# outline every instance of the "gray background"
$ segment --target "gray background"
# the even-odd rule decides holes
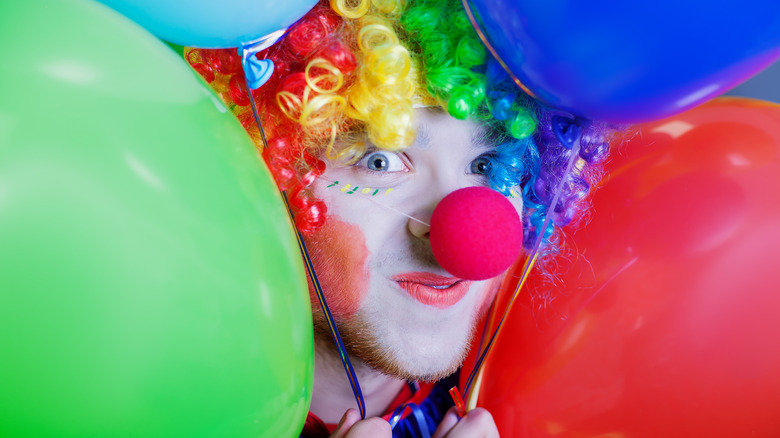
[[[780,103],[780,61],[778,61],[754,77],[725,94],[727,95],[747,97],[765,100]]]

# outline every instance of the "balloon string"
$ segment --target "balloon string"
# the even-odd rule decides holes
[[[315,289],[316,295],[324,314],[332,337],[337,347],[338,352],[349,381],[362,418],[365,418],[366,414],[365,401],[355,372],[347,353],[339,332],[334,322],[333,317],[326,300],[301,233],[296,228],[296,236],[299,248],[304,261],[305,267]],[[254,99],[251,90],[248,85],[247,91],[249,96],[254,118],[261,136],[264,150],[268,146],[262,123],[259,117]],[[292,224],[294,224],[294,216],[286,195],[285,191],[280,191]]]
[[[245,73],[245,81],[247,85],[247,93],[249,97],[251,107],[253,116],[261,137],[263,150],[265,150],[268,146],[267,138],[261,121],[258,112],[255,100],[250,86],[248,77]]]
[[[431,434],[424,414],[420,408],[414,403],[406,403],[395,409],[389,421],[392,431],[400,421],[404,413],[407,409],[411,410],[416,422],[419,434],[415,434],[413,430],[409,430],[409,432],[412,436],[412,438],[431,438]]]
[[[370,198],[366,198],[370,201],[380,206],[388,209],[410,219],[428,227],[430,227],[430,224],[405,213],[393,207],[388,206]]]
[[[474,380],[478,374],[481,374],[482,366],[490,351],[495,340],[503,327],[503,323],[506,318],[526,280],[531,268],[533,267],[538,257],[538,247],[535,247],[525,264],[517,286],[499,322],[490,339],[476,362],[474,367],[467,381],[464,392],[469,400],[469,408],[471,408],[476,404],[471,402],[473,400],[471,391]],[[546,220],[544,225],[547,226]]]
[[[388,205],[383,204],[373,199],[369,196],[365,196],[365,200],[366,199],[370,201],[379,206],[387,209],[403,216],[409,219],[417,222],[430,228],[430,224],[426,222],[407,214],[402,211]],[[333,180],[328,179],[320,175],[318,178],[331,183],[338,182]]]
[[[353,367],[347,353],[339,332],[336,326],[331,312],[327,303],[307,249],[300,232],[296,230],[297,241],[303,257],[305,266],[315,290],[317,298],[325,316],[327,324],[333,339],[336,344],[340,358],[346,373],[362,418],[364,419],[366,415],[365,403],[359,383]],[[292,221],[293,215],[285,193],[282,191],[282,196],[286,207]]]
[[[457,386],[453,386],[449,391],[450,394],[454,402],[457,412],[459,419],[466,415],[467,409],[459,390]]]
[[[495,340],[501,331],[505,321],[528,277],[530,271],[538,259],[541,245],[564,186],[567,178],[579,157],[581,134],[581,123],[585,122],[572,119],[565,119],[558,117],[553,122],[553,128],[556,132],[556,135],[564,147],[571,149],[567,165],[556,188],[551,202],[547,209],[544,222],[536,238],[532,251],[527,258],[521,273],[520,279],[510,300],[489,341],[475,363],[467,381],[464,392],[469,401],[469,407],[473,408],[476,404],[477,392],[471,393],[472,385],[477,375],[481,378],[482,368]]]
[[[279,41],[286,33],[289,28],[283,28],[262,37],[256,40],[242,44],[239,52],[242,56],[242,66],[244,70],[244,77],[247,88],[247,92],[254,119],[260,133],[264,149],[268,147],[267,140],[258,112],[256,103],[253,95],[252,90],[260,86],[268,80],[268,75],[253,88],[248,67],[248,63],[249,59]],[[273,71],[272,68],[269,73]]]
[[[535,94],[530,91],[515,75],[503,60],[494,48],[482,30],[472,10],[468,0],[461,0],[468,18],[480,39],[494,58],[504,69],[515,83],[527,94],[532,97],[536,98]]]

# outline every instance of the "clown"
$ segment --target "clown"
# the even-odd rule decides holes
[[[390,0],[334,1],[316,6],[277,44],[257,56],[272,60],[277,68],[271,81],[252,93],[268,140],[266,148],[255,125],[239,56],[233,50],[188,50],[186,59],[217,90],[258,143],[280,189],[287,192],[298,230],[302,232],[317,274],[361,386],[369,419],[363,421],[352,408],[355,401],[322,312],[312,293],[315,340],[315,370],[312,403],[303,436],[389,436],[388,414],[397,406],[411,401],[424,407],[427,424],[436,437],[498,436],[490,414],[477,408],[459,421],[446,394],[464,358],[476,325],[494,299],[503,275],[474,282],[445,272],[432,255],[429,238],[431,213],[443,196],[464,187],[485,186],[504,194],[523,219],[525,248],[531,248],[542,230],[554,187],[563,187],[543,237],[546,252],[555,251],[558,227],[572,221],[585,206],[582,201],[609,150],[606,127],[592,123],[584,129],[573,172],[563,171],[571,151],[559,142],[551,127],[554,113],[523,94],[485,50],[458,1],[438,0],[407,2]],[[392,433],[401,437],[414,426],[403,421]]]

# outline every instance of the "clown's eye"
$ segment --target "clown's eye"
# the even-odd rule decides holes
[[[357,164],[357,166],[362,166],[372,171],[381,172],[395,172],[404,171],[406,167],[399,155],[395,153],[387,151],[377,151],[366,154]]]
[[[471,162],[470,167],[470,172],[474,174],[482,175],[486,175],[490,169],[491,163],[489,155],[481,155]]]

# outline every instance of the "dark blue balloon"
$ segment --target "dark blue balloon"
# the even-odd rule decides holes
[[[780,0],[713,1],[685,0],[625,1],[583,0],[469,0],[489,44],[518,80],[531,94],[550,105],[587,118],[623,123],[643,122],[661,118],[683,111],[729,90],[780,57]]]

